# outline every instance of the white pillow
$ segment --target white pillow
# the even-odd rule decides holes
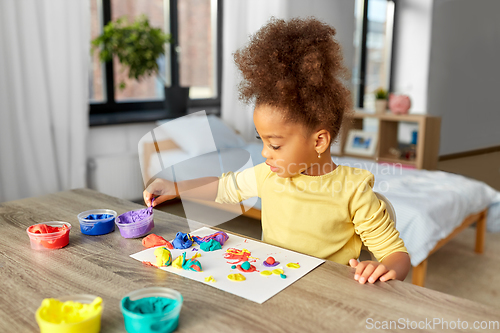
[[[157,122],[160,126],[153,131],[165,134],[176,143],[181,149],[185,151],[191,156],[196,156],[225,148],[237,148],[242,147],[246,144],[245,140],[225,124],[221,119],[214,115],[210,115],[206,116],[204,111],[168,121],[161,121]]]

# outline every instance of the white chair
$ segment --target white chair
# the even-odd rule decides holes
[[[378,199],[382,201],[386,204],[386,208],[388,212],[390,217],[394,222],[395,225],[396,223],[396,214],[393,206],[389,200],[382,194],[378,192],[374,192],[378,198]]]

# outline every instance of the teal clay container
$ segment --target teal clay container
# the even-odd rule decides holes
[[[124,318],[125,328],[128,333],[168,333],[172,332],[177,328],[181,309],[183,301],[182,295],[175,290],[162,287],[150,287],[133,291],[122,298],[120,306]],[[147,298],[158,298],[166,298],[174,302],[174,306],[169,306],[167,311],[160,313],[139,313],[130,309],[130,303]]]

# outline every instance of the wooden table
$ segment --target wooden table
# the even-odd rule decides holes
[[[97,295],[103,298],[102,332],[125,332],[123,318],[119,308],[120,299],[130,291],[150,286],[164,286],[178,290],[184,297],[178,332],[295,332],[348,332],[375,331],[375,327],[390,321],[406,325],[425,325],[426,320],[431,323],[437,318],[450,322],[468,322],[470,332],[475,321],[500,321],[500,311],[494,308],[399,281],[362,285],[353,280],[353,269],[331,262],[326,262],[289,287],[261,305],[186,278],[144,265],[128,256],[144,249],[140,239],[124,239],[117,230],[104,236],[87,236],[80,233],[77,214],[86,210],[98,208],[110,208],[120,214],[143,206],[86,189],[80,189],[0,204],[0,278],[1,284],[0,331],[17,332],[30,332],[38,330],[34,314],[44,298],[83,293]],[[63,249],[48,251],[33,251],[26,232],[27,226],[52,220],[66,221],[72,224],[69,245]],[[168,239],[173,239],[177,231],[189,231],[185,219],[156,210],[154,232]],[[392,331],[402,331],[393,325]],[[439,325],[435,331],[441,330]]]

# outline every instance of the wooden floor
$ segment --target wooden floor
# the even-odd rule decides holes
[[[481,255],[474,253],[475,227],[470,227],[465,230],[438,251],[429,257],[425,287],[500,308],[500,233],[486,233],[485,253]],[[438,162],[438,170],[459,174],[482,181],[500,191],[500,152],[486,154]],[[261,232],[260,223],[253,219],[240,216],[220,226],[228,230],[260,239]],[[169,204],[163,205],[161,210],[167,211],[173,214],[185,217],[181,202],[176,202]],[[411,283],[412,275],[411,271],[405,281]]]

